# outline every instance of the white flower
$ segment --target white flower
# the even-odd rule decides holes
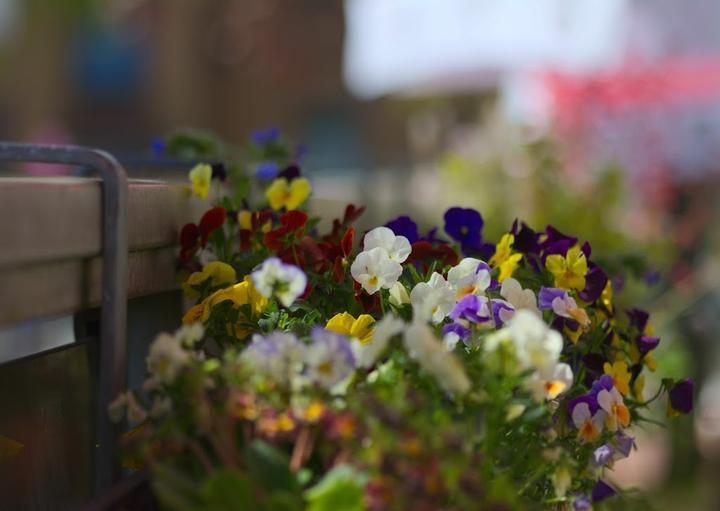
[[[389,302],[394,306],[399,308],[406,304],[410,304],[410,297],[407,290],[403,284],[398,281],[389,289]]]
[[[309,380],[315,382],[329,390],[347,378],[355,367],[355,360],[349,343],[346,337],[320,327],[315,327],[311,334],[313,341],[307,348],[305,355],[305,359]]]
[[[149,352],[146,361],[147,368],[156,381],[161,383],[170,384],[174,381],[178,374],[191,360],[190,353],[184,349],[177,338],[165,332],[159,334],[151,344],[149,348]]]
[[[448,275],[448,282],[455,291],[457,301],[468,294],[483,295],[485,290],[489,287],[491,282],[490,269],[486,263],[478,259],[472,258],[464,258],[454,267],[449,270]]]
[[[368,232],[364,238],[364,251],[368,251],[374,248],[383,248],[388,253],[388,257],[392,260],[401,263],[407,259],[411,252],[411,246],[408,239],[403,236],[398,236],[390,229],[386,227],[378,227]]]
[[[367,293],[372,295],[381,288],[389,289],[397,282],[403,271],[400,263],[390,259],[386,250],[379,247],[370,250],[362,252],[356,257],[351,266],[351,273],[355,281],[361,284]]]
[[[470,388],[470,382],[462,365],[454,354],[448,351],[445,345],[436,338],[433,332],[425,322],[415,321],[404,331],[404,342],[409,355],[418,361],[421,367],[434,376],[440,386],[452,394],[465,394]]]
[[[573,382],[574,375],[570,366],[564,363],[557,363],[554,367],[538,371],[533,375],[528,383],[529,388],[533,395],[533,397],[536,401],[549,400],[556,398],[570,388]]]
[[[250,364],[252,368],[260,373],[271,377],[281,384],[286,384],[292,382],[293,378],[300,373],[306,349],[306,345],[299,341],[295,335],[288,332],[276,331],[266,336],[257,334],[253,335],[251,344],[240,354],[240,358]]]
[[[259,268],[252,273],[252,280],[255,287],[261,295],[269,299],[274,295],[285,307],[289,307],[305,290],[307,283],[307,278],[303,271],[296,266],[284,263],[274,256],[264,261],[260,268]]]
[[[176,329],[175,336],[181,345],[186,348],[193,348],[196,342],[202,339],[204,332],[204,328],[201,322],[196,322],[190,325],[184,325],[177,330]]]
[[[351,346],[357,367],[365,368],[369,368],[373,366],[379,356],[383,353],[387,346],[390,339],[401,332],[405,326],[405,322],[392,314],[388,314],[374,325],[372,342],[366,343],[362,343],[354,337],[351,341]]]
[[[523,369],[534,368],[539,371],[544,371],[556,364],[563,347],[563,342],[561,334],[549,328],[540,317],[524,308],[516,312],[505,328],[514,346],[517,359]]]
[[[531,289],[523,289],[519,282],[510,276],[503,281],[500,292],[500,295],[508,301],[516,310],[524,309],[531,310],[540,316],[540,312],[537,306],[537,299],[534,293]]]
[[[630,419],[629,411],[624,404],[622,396],[617,388],[613,387],[610,391],[603,389],[597,394],[597,401],[600,406],[606,413],[606,424],[609,431],[616,431],[619,425],[626,427],[629,425]]]
[[[577,305],[576,301],[566,293],[564,296],[554,298],[551,304],[553,310],[557,315],[577,321],[581,326],[585,327],[590,324],[590,320],[585,310]]]
[[[453,308],[455,304],[455,292],[442,275],[434,271],[428,282],[422,282],[417,284],[412,290],[410,294],[410,300],[418,319],[425,321],[431,320],[435,323],[441,323]]]
[[[602,409],[598,410],[592,416],[588,403],[581,402],[573,408],[571,415],[573,423],[578,430],[578,439],[582,442],[592,442],[598,439],[603,429],[603,425],[605,418],[605,413]]]

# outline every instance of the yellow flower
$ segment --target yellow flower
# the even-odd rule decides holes
[[[511,248],[514,241],[514,235],[506,232],[501,238],[496,247],[496,251],[489,261],[489,265],[493,268],[497,267],[511,256],[512,252]]]
[[[546,260],[546,267],[555,276],[555,286],[560,288],[582,290],[585,288],[585,276],[588,270],[586,257],[578,245],[569,249],[565,257],[557,254],[549,255]]]
[[[613,379],[614,385],[622,395],[627,395],[629,392],[629,383],[631,375],[628,371],[627,365],[625,361],[615,361],[612,365],[607,362],[603,365],[604,373],[610,375]]]
[[[612,283],[609,279],[606,285],[601,294],[601,300],[606,309],[611,313],[613,312],[613,292]]]
[[[311,192],[311,186],[309,182],[306,178],[298,178],[289,183],[286,178],[276,178],[266,191],[266,197],[272,209],[277,210],[284,208],[291,210],[297,209],[307,199]]]
[[[252,215],[251,211],[247,210],[240,210],[237,215],[237,219],[240,229],[250,230],[252,227],[251,219]]]
[[[373,317],[367,314],[360,315],[357,319],[347,312],[336,314],[336,315],[329,320],[326,325],[326,329],[330,330],[337,333],[357,338],[361,344],[366,344],[372,341],[372,326],[375,321]]]
[[[209,192],[212,175],[212,169],[209,164],[201,163],[192,168],[189,173],[189,177],[192,185],[192,190],[193,194],[202,199],[207,198]]]
[[[215,287],[232,284],[236,282],[236,273],[233,267],[225,263],[218,261],[209,262],[200,272],[195,272],[191,274],[183,285],[183,289],[188,296],[197,297],[199,293],[193,288],[204,283],[209,280],[209,287]]]
[[[511,277],[518,266],[520,261],[523,258],[522,254],[518,253],[512,255],[507,259],[501,263],[499,267],[500,271],[498,277],[498,282],[503,282],[507,278]]]
[[[182,323],[185,325],[190,325],[198,321],[200,321],[204,313],[205,307],[203,303],[201,303],[193,306],[185,313],[182,319]]]

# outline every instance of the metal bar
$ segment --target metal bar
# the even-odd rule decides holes
[[[0,161],[28,161],[46,163],[58,163],[87,166],[98,172],[102,180],[103,202],[102,243],[103,259],[102,280],[103,290],[102,295],[99,378],[96,444],[97,452],[95,489],[97,493],[108,488],[119,473],[117,465],[116,432],[107,414],[107,405],[118,393],[124,390],[126,381],[126,333],[128,266],[127,205],[128,185],[126,172],[113,156],[100,150],[76,146],[23,144],[0,142]]]

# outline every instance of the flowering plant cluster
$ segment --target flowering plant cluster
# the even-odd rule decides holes
[[[670,416],[692,411],[694,381],[661,379],[652,397],[644,389],[647,372],[656,371],[654,352],[659,343],[645,310],[616,308],[611,278],[593,261],[590,245],[549,226],[542,232],[516,221],[495,245],[483,237],[483,218],[477,210],[454,207],[445,212],[443,224],[422,235],[413,219],[404,215],[363,233],[354,225],[365,209],[352,205],[324,232],[305,208],[312,186],[299,170],[298,154],[285,148],[275,129],[254,133],[245,167],[254,170],[253,185],[263,193],[253,202],[245,184],[225,195],[198,222],[182,229],[179,259],[186,275],[182,289],[194,304],[186,310],[179,331],[157,336],[146,359],[149,376],[141,391],[122,394],[111,406],[111,414],[136,426],[124,436],[126,464],[153,466],[153,487],[161,502],[172,509],[447,510],[494,509],[597,509],[625,498],[606,473],[616,460],[630,456],[634,446],[633,429],[648,419],[648,405],[664,395]],[[210,165],[200,165],[189,173],[195,195],[206,197],[215,173]]]

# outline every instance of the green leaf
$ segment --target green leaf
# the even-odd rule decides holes
[[[285,455],[274,447],[267,443],[259,440],[254,440],[243,452],[246,465],[251,474],[267,492],[282,491],[299,494],[300,490],[296,478],[289,468],[289,460]]]
[[[231,470],[224,470],[215,473],[206,478],[202,486],[202,492],[206,505],[207,511],[240,511],[259,508],[256,502],[256,497],[253,490],[253,483],[247,475]]]
[[[364,487],[366,480],[366,476],[356,471],[348,465],[339,465],[332,470],[316,485],[305,492],[305,496],[309,503],[306,511],[361,511],[365,510],[364,493]]]
[[[204,509],[204,502],[198,486],[195,481],[178,470],[168,465],[158,464],[153,468],[152,486],[154,495],[157,497],[163,508],[175,511],[200,511]]]

